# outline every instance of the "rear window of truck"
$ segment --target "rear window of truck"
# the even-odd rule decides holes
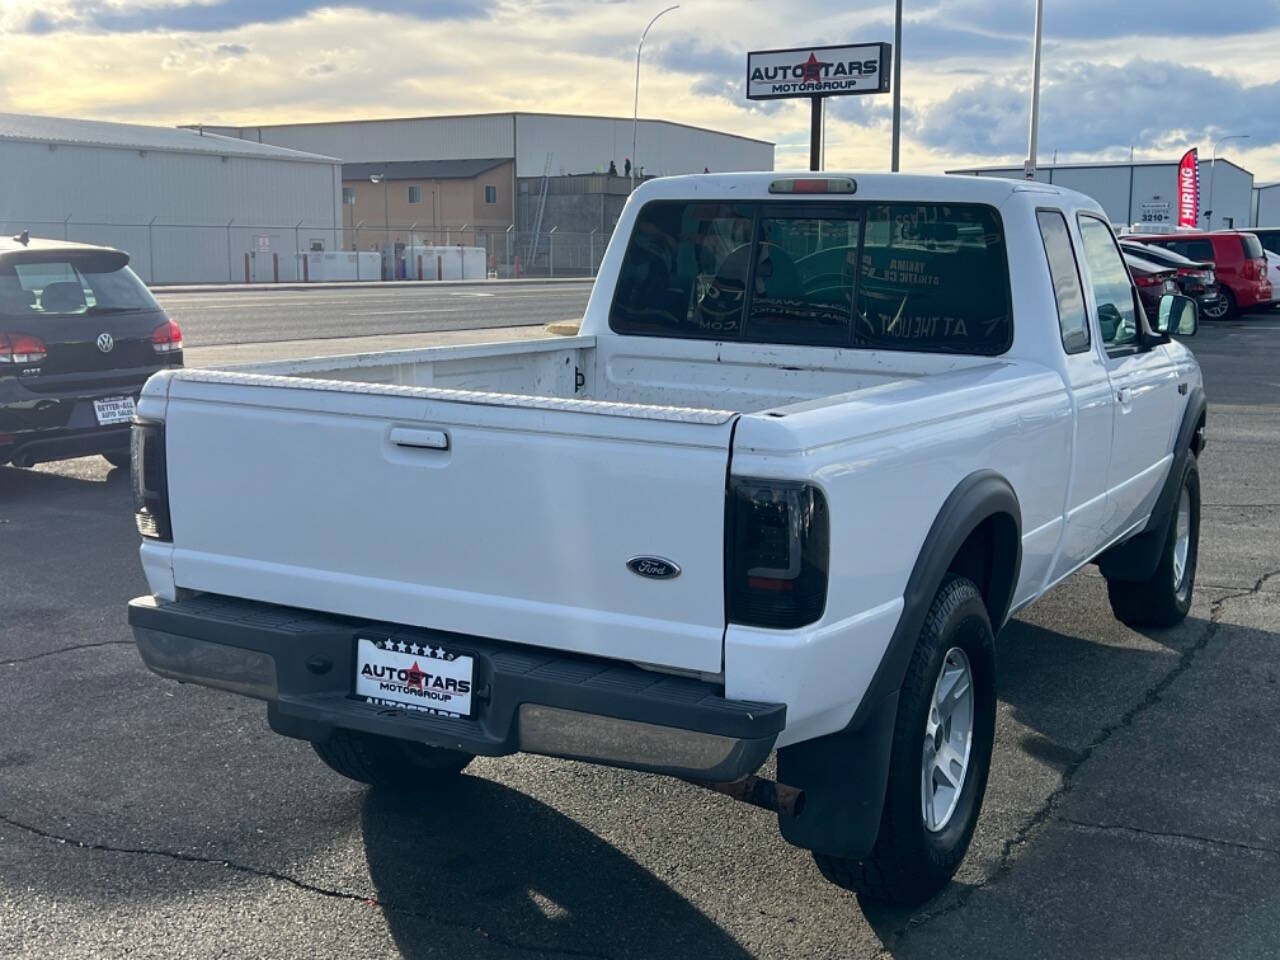
[[[1005,239],[998,213],[986,206],[906,203],[831,203],[652,201],[641,209],[626,251],[610,313],[610,327],[620,334],[858,348],[994,355],[1007,350],[1013,338]]]

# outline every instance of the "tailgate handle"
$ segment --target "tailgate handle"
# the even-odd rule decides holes
[[[391,442],[397,446],[413,448],[441,450],[448,450],[450,445],[447,432],[440,430],[431,430],[402,428],[398,427],[392,429],[390,433]]]

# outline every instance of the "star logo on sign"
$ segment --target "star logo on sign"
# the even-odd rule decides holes
[[[406,681],[405,682],[407,687],[420,689],[424,689],[424,680],[427,674],[421,670],[416,660],[407,673]]]
[[[805,83],[814,82],[820,82],[823,68],[831,66],[831,63],[819,61],[814,53],[811,52],[807,61],[801,65],[801,81]]]

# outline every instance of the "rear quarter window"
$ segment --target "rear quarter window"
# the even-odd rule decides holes
[[[1264,257],[1264,249],[1261,243],[1257,237],[1251,234],[1241,234],[1240,238],[1245,259],[1260,259]]]

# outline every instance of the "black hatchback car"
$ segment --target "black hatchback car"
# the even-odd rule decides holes
[[[113,248],[30,238],[24,234],[12,239],[0,239],[0,462],[26,467],[39,462],[101,454],[116,466],[128,464],[131,421],[143,382],[158,370],[182,365],[182,335],[129,266],[129,255]]]

